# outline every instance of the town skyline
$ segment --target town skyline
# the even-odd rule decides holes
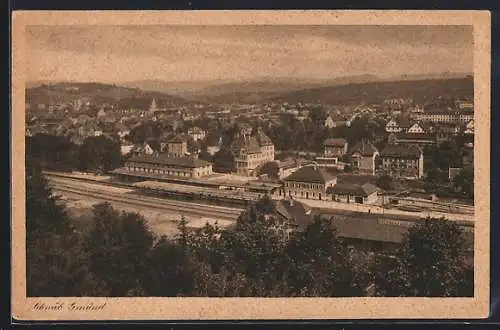
[[[28,64],[27,81],[78,81],[112,83],[124,83],[137,80],[190,81],[252,81],[262,79],[330,79],[371,74],[381,79],[404,75],[455,73],[473,72],[473,41],[472,28],[467,26],[333,26],[153,26],[37,27],[28,27],[27,44],[32,56]]]

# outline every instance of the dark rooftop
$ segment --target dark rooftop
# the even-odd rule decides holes
[[[436,134],[426,133],[399,133],[401,134],[397,134],[396,136],[398,140],[425,140],[427,141],[432,140],[436,140]]]
[[[421,156],[422,152],[418,147],[410,145],[406,146],[398,145],[389,145],[381,152],[381,156],[384,157],[393,157],[414,158],[418,158]]]
[[[312,166],[304,166],[291,174],[287,177],[282,180],[287,181],[304,182],[311,183],[324,183],[328,181],[332,180],[336,178],[336,176],[330,173],[323,168]]]
[[[331,146],[340,147],[344,147],[347,142],[345,139],[339,138],[329,138],[331,139],[326,139],[324,142],[324,146]]]
[[[187,168],[191,168],[202,167],[210,165],[210,163],[200,159],[195,159],[187,157],[177,157],[169,156],[164,154],[156,155],[147,155],[133,156],[127,161],[149,164],[156,164],[174,166],[182,167]]]
[[[273,145],[273,143],[271,139],[259,128],[255,134],[258,142],[260,145],[261,146],[266,146]]]
[[[281,200],[275,202],[275,206],[276,212],[286,219],[288,221],[297,225],[300,227],[305,227],[310,224],[312,219],[311,208],[304,204],[296,201],[290,200]]]
[[[399,127],[407,128],[411,127],[411,123],[408,117],[404,116],[401,116],[395,119]]]
[[[171,139],[167,141],[170,143],[182,143],[187,141],[182,137],[183,136],[178,135],[174,137]]]
[[[367,156],[371,157],[376,152],[378,152],[377,148],[371,143],[370,142],[360,141],[352,148],[351,153],[352,154],[356,153],[360,153],[363,156]]]
[[[393,243],[402,243],[405,234],[406,234],[409,227],[397,225],[381,224],[375,219],[358,219],[342,217],[334,217],[333,222],[338,231],[340,237],[366,240]]]
[[[349,195],[353,196],[366,197],[379,190],[376,186],[370,183],[366,183],[361,185],[360,184],[356,184],[336,183],[331,189],[330,187],[330,192],[334,194]]]
[[[350,174],[348,174],[344,173],[340,175],[339,176],[337,182],[337,183],[350,184],[355,184],[362,185],[366,183],[370,183],[374,184],[375,183],[377,179],[375,176],[371,175]]]

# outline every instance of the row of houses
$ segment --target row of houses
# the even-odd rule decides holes
[[[427,134],[430,133],[447,133],[456,134],[460,133],[469,134],[474,134],[474,122],[473,113],[467,116],[464,120],[453,120],[433,121],[423,115],[418,117],[420,119],[412,120],[410,118],[402,116],[397,118],[393,118],[388,121],[385,127],[386,132],[391,133]],[[453,115],[447,112],[446,117],[452,116]]]
[[[422,149],[418,146],[410,144],[390,144],[380,152],[372,143],[365,141],[361,141],[349,150],[347,141],[345,139],[337,138],[335,139],[327,139],[324,143],[324,154],[316,158],[316,164],[321,167],[335,167],[344,169],[347,162],[351,166],[353,170],[369,175],[384,174],[397,177],[412,178],[420,178],[424,176],[423,153]]]

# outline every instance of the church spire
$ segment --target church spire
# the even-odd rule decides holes
[[[154,97],[150,106],[149,111],[150,113],[154,113],[157,109],[156,101]]]

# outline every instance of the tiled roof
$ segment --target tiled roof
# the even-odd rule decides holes
[[[395,145],[389,145],[382,151],[380,155],[383,157],[395,157],[414,158],[418,158],[421,156],[422,152],[418,147],[411,145],[407,146]]]
[[[333,222],[338,231],[339,237],[360,239],[374,241],[396,243],[402,243],[405,234],[407,233],[408,227],[397,225],[380,224],[376,219],[359,219],[340,217],[334,217]]]
[[[245,146],[245,140],[243,135],[236,135],[234,139],[231,144],[231,148],[233,149],[237,149],[244,148]]]
[[[356,184],[349,184],[337,183],[330,189],[331,193],[335,194],[348,195],[362,197],[366,197],[379,190],[377,187],[370,183],[366,183],[362,185]]]
[[[337,182],[337,183],[350,184],[355,184],[362,185],[366,183],[372,183],[372,184],[376,182],[376,177],[372,175],[347,174],[343,173],[344,174],[339,175]]]
[[[436,140],[436,135],[431,133],[401,133],[397,135],[396,136],[398,140]]]
[[[285,161],[278,161],[277,163],[279,168],[287,169],[296,167],[297,165],[296,161],[292,160],[287,160]]]
[[[399,127],[403,128],[407,128],[411,127],[411,123],[408,117],[403,116],[398,118],[397,117],[396,121],[399,126]]]
[[[301,227],[305,227],[311,223],[312,218],[311,211],[310,207],[302,203],[295,201],[283,200],[275,202],[275,206],[276,212],[289,221]]]
[[[347,142],[345,139],[339,138],[329,138],[324,141],[324,146],[329,146],[344,147]]]
[[[187,141],[182,137],[178,135],[174,137],[171,139],[167,141],[170,143],[182,143]]]
[[[255,136],[251,136],[246,139],[246,144],[247,152],[250,153],[257,153],[261,152],[260,146],[258,140],[257,142],[257,138]]]
[[[286,181],[290,181],[312,183],[324,183],[332,180],[337,177],[331,174],[323,168],[311,166],[304,166],[291,174],[287,177],[282,180]]]
[[[158,138],[158,142],[164,142],[162,143],[168,142],[172,139],[167,135],[164,135]]]
[[[364,156],[368,156],[371,157],[376,152],[378,152],[378,150],[372,143],[368,142],[361,141],[353,147],[350,154],[359,153]]]
[[[431,122],[427,121],[419,121],[418,123],[421,128],[426,132],[433,128],[434,128],[435,125]]]
[[[148,164],[157,164],[171,166],[175,166],[187,168],[193,168],[202,167],[210,165],[210,163],[200,159],[195,159],[187,157],[176,157],[170,156],[163,154],[161,154],[156,156],[154,155],[149,156],[149,155],[132,156],[129,161]]]
[[[249,136],[239,135],[233,142],[231,145],[231,148],[236,151],[238,151],[241,149],[246,149],[246,152],[250,154],[255,153],[260,153],[261,151],[259,143],[256,137],[254,136]]]
[[[264,146],[273,145],[273,143],[271,139],[259,128],[256,133],[257,140],[260,145],[260,146]]]

